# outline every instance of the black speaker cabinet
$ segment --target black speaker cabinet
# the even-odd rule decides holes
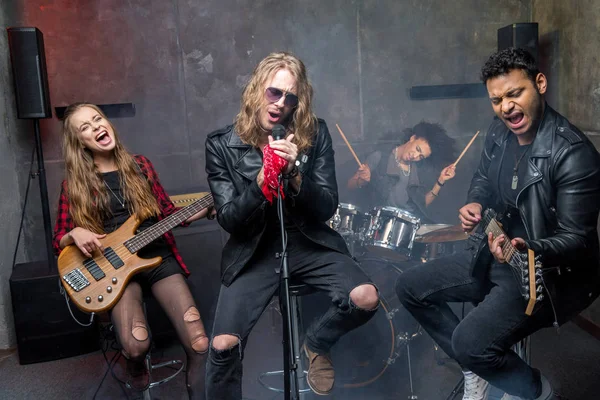
[[[89,327],[82,327],[73,320],[67,307],[64,297],[60,294],[59,287],[60,282],[56,272],[50,272],[46,261],[16,264],[10,279],[10,286],[15,326],[20,364],[29,364],[60,359],[96,351],[100,348],[99,333],[96,322]],[[71,304],[74,315],[83,323],[89,323],[89,314],[82,313],[75,306]]]
[[[511,47],[521,48],[526,50],[532,54],[537,62],[539,58],[539,46],[538,23],[515,23],[498,29],[498,50],[502,50]]]
[[[46,65],[43,36],[41,31],[33,27],[7,28],[17,106],[18,118],[25,119],[46,118],[52,117]]]

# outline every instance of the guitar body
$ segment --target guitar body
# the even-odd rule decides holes
[[[134,275],[157,266],[162,262],[162,257],[157,257],[150,259],[139,258],[136,253],[131,253],[123,243],[135,236],[135,232],[140,223],[132,215],[123,225],[100,241],[106,250],[104,254],[97,250],[92,253],[93,259],[89,259],[74,245],[68,246],[62,250],[58,259],[58,272],[64,287],[71,299],[78,308],[86,312],[95,313],[106,311],[114,307],[122,295],[127,284]],[[86,279],[89,284],[76,291]],[[111,260],[118,265],[120,259],[123,264],[116,269]],[[73,285],[66,281],[67,275]]]

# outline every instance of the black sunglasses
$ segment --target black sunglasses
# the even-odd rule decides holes
[[[299,101],[298,97],[294,94],[287,92],[285,92],[277,88],[272,87],[268,87],[265,92],[265,96],[267,100],[271,103],[275,103],[279,101],[284,95],[285,97],[284,104],[289,107],[296,107]]]

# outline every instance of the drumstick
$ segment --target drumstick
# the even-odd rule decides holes
[[[345,136],[338,124],[336,124],[336,126],[346,144],[354,157],[359,166],[359,168],[363,166],[357,156],[352,147]]]
[[[455,161],[453,165],[456,167],[456,166],[460,160],[469,148],[473,142],[480,132],[481,131],[477,131],[470,141],[466,146],[456,161]]]

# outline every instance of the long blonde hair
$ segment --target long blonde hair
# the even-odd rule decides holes
[[[278,71],[282,69],[289,71],[296,80],[296,88],[299,101],[297,106],[293,112],[291,121],[288,126],[288,131],[294,134],[294,140],[300,152],[310,147],[312,139],[317,127],[317,119],[312,110],[312,103],[313,89],[308,79],[305,64],[291,53],[280,52],[270,54],[259,63],[254,70],[252,76],[244,89],[241,102],[241,108],[235,119],[235,129],[243,142],[258,147],[263,133],[258,117],[257,111],[261,109],[264,101],[266,81]]]
[[[65,112],[63,122],[63,154],[65,159],[66,175],[70,214],[75,226],[81,227],[97,233],[104,232],[103,220],[110,216],[110,198],[101,173],[94,164],[92,152],[83,145],[71,123],[72,116],[81,108],[88,107],[93,109],[104,118],[113,130],[115,143],[114,153],[115,161],[121,184],[123,196],[128,202],[131,213],[141,221],[160,213],[158,203],[151,190],[150,184],[142,174],[133,156],[128,152],[120,141],[114,126],[98,106],[88,103],[75,103],[68,106]]]

